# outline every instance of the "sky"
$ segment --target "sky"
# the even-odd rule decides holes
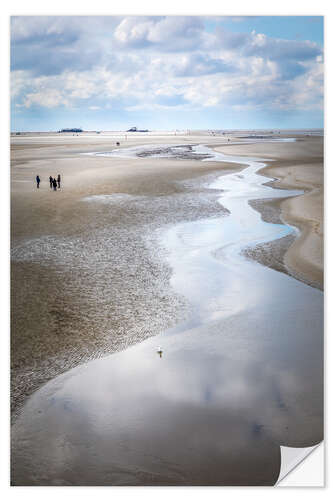
[[[17,16],[11,18],[11,131],[50,131],[68,127],[80,127],[86,130],[125,130],[133,126],[153,130],[202,129],[323,128],[323,77],[324,73],[323,52],[323,17],[317,16],[85,16]]]

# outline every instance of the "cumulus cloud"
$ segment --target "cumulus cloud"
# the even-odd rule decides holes
[[[37,17],[29,16],[12,18],[12,95],[14,106],[29,109],[36,106],[49,108],[80,106],[93,110],[112,106],[116,103],[127,109],[164,109],[171,108],[190,109],[211,108],[219,106],[237,109],[259,109],[263,106],[282,109],[319,108],[322,102],[323,86],[322,49],[314,42],[273,38],[263,33],[229,31],[223,27],[223,18],[219,18],[219,25],[213,33],[205,29],[205,18],[189,16],[93,17]],[[242,19],[233,18],[235,27]]]
[[[110,56],[108,40],[112,32],[119,21],[117,17],[111,17],[55,16],[51,17],[43,16],[26,16],[24,17],[13,17],[11,21],[11,64],[12,70],[28,70],[36,75],[47,75],[60,74],[65,70],[84,70],[107,61]]]
[[[200,17],[184,16],[158,17],[128,17],[122,20],[115,30],[114,35],[114,39],[118,44],[118,48],[133,47],[138,48],[157,47],[161,50],[172,51],[180,51],[196,49],[202,45],[207,45],[210,36],[204,31],[204,23]]]
[[[31,93],[27,93],[24,99],[24,107],[29,108],[35,104],[48,108],[52,108],[57,107],[60,105],[68,105],[69,103],[68,99],[65,98],[61,92],[57,89],[48,88],[44,90]]]
[[[274,60],[292,60],[303,61],[315,58],[317,56],[321,53],[321,49],[315,43],[307,41],[292,41],[281,39],[273,39],[263,34],[252,32],[250,36],[248,37],[246,45],[244,48],[244,54],[249,55],[259,55]]]

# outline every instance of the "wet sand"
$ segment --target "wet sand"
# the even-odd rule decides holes
[[[261,170],[262,175],[276,178],[276,181],[268,183],[276,188],[287,189],[304,189],[305,195],[286,200],[268,200],[252,202],[252,206],[262,214],[263,220],[276,223],[284,221],[298,228],[300,232],[299,237],[258,246],[256,249],[251,248],[245,252],[248,256],[273,268],[287,273],[313,286],[322,289],[324,281],[323,274],[324,259],[323,250],[323,195],[324,191],[323,144],[323,137],[296,137],[298,142],[293,143],[280,143],[229,145],[217,149],[227,154],[250,155],[262,157],[274,160],[267,166]]]
[[[109,151],[116,147],[115,138],[85,137],[59,137],[55,134],[36,138],[16,137],[12,141],[12,167],[11,232],[12,260],[11,273],[12,317],[11,340],[11,382],[12,414],[14,420],[25,399],[47,381],[81,363],[125,348],[173,325],[187,314],[184,299],[173,292],[169,284],[170,268],[166,265],[164,253],[157,244],[158,230],[176,222],[228,214],[217,202],[217,194],[204,187],[210,178],[240,168],[236,164],[207,163],[196,161],[164,159],[160,162],[150,158],[140,160],[82,156],[81,152]],[[55,192],[49,189],[48,176],[62,174],[62,189]],[[127,147],[145,142],[160,143],[162,138],[140,138],[120,144]],[[168,138],[168,143],[193,142],[193,138]],[[42,179],[40,189],[36,189],[34,180],[37,173]]]
[[[86,134],[79,137],[54,134],[30,134],[12,138],[12,182],[11,233],[14,258],[12,264],[12,407],[14,416],[28,395],[49,379],[86,360],[124,348],[172,325],[186,314],[186,306],[182,297],[176,297],[169,285],[170,272],[160,251],[154,252],[154,235],[157,228],[183,220],[191,220],[223,213],[223,209],[216,201],[216,195],[205,188],[209,177],[243,167],[234,164],[208,163],[194,161],[147,158],[143,161],[112,158],[112,169],[108,157],[82,156],[81,152],[108,151],[116,148],[116,141],[120,141],[120,148],[150,143],[196,144],[204,142],[227,154],[264,156],[276,160],[262,171],[281,179],[280,186],[303,188],[308,192],[305,196],[289,200],[264,201],[256,207],[268,221],[279,222],[279,213],[287,221],[299,227],[302,232],[297,240],[292,236],[248,250],[247,255],[273,268],[287,272],[315,286],[322,287],[322,144],[321,137],[302,137],[295,143],[220,145],[227,137],[187,136],[144,136],[135,134],[132,138],[116,135],[97,136]],[[111,210],[82,200],[88,197],[114,193],[124,193],[123,202],[111,204]],[[61,172],[63,189],[56,193],[50,192],[47,177]],[[95,274],[84,263],[87,256],[97,261]],[[28,242],[33,247],[39,245],[39,255],[32,247],[33,258],[26,258]],[[43,178],[38,192],[35,187],[34,178],[37,173]],[[107,292],[107,300],[101,291],[109,289],[112,282],[112,293]],[[107,237],[108,254],[102,249]],[[144,298],[141,293],[143,283],[145,287]],[[107,227],[114,228],[105,235]]]
[[[272,167],[268,169],[263,169],[263,173],[275,176],[279,180],[274,183],[274,187],[301,189],[305,191],[304,196],[288,200],[280,202],[281,216],[283,220],[299,228],[301,232],[300,237],[295,240],[286,253],[284,259],[287,268],[294,276],[322,289],[324,284],[323,269],[324,256],[323,237],[323,161],[315,163],[310,162],[306,164],[287,167]]]
[[[152,223],[139,225],[144,234],[165,234],[167,254],[155,256],[157,262],[166,266],[165,284],[169,287],[170,267],[174,270],[170,295],[175,301],[169,311],[175,323],[178,306],[178,323],[183,314],[183,324],[159,336],[164,352],[162,360],[156,355],[155,339],[149,339],[104,360],[93,362],[55,379],[32,397],[14,426],[13,439],[13,484],[186,484],[263,485],[274,484],[279,474],[280,459],[279,446],[309,446],[322,440],[322,296],[320,292],[291,278],[246,261],[242,264],[247,282],[239,277],[239,261],[229,244],[215,259],[205,249],[211,237],[214,245],[217,225],[233,237],[234,230],[228,224],[228,213],[223,207],[223,188],[219,217],[223,216],[223,225],[217,218],[216,196],[220,180],[211,191],[191,175],[192,181],[186,181],[185,188],[189,195],[183,204],[177,206],[178,219],[164,219],[162,226]],[[96,271],[102,267],[102,275],[110,277],[111,270],[105,265],[113,240],[101,230],[95,238],[107,252],[90,245],[94,229],[91,223],[87,237],[70,236],[55,242],[52,234],[43,235],[14,249],[14,260],[22,264],[47,256],[53,261],[61,254],[63,267],[70,269],[79,264],[85,271],[87,282],[91,280],[92,252],[97,259]],[[134,199],[122,194],[112,201],[104,192],[85,195],[82,201],[90,205],[85,211],[85,223],[98,198],[98,217],[94,214],[94,224],[108,209],[133,204],[133,213],[144,214],[146,202],[151,215],[151,193]],[[203,325],[186,323],[187,304],[181,301],[184,296],[201,311]],[[135,233],[133,223],[125,241],[122,257],[115,261],[120,267],[130,240]],[[231,211],[242,232],[242,213],[238,214],[230,191]],[[140,247],[140,256],[154,248],[154,237],[150,236],[146,247]],[[210,284],[217,284],[214,302],[205,293],[206,287],[211,293]],[[227,290],[234,307],[228,309],[223,291]],[[279,219],[271,204],[265,216]],[[104,294],[109,305],[108,284],[98,298],[101,304]],[[192,198],[191,214],[184,218],[185,207]],[[200,271],[192,256],[204,265]],[[90,289],[89,301],[98,299]],[[179,246],[178,250],[172,238],[176,236]],[[167,214],[175,200],[174,192]],[[162,206],[156,205],[158,213],[163,212]],[[192,286],[195,278],[201,286]],[[226,152],[237,146],[226,146]],[[64,325],[59,324],[59,332],[64,330]],[[216,169],[214,164],[204,167]],[[79,280],[75,274],[70,279]],[[253,222],[258,218],[252,213]]]

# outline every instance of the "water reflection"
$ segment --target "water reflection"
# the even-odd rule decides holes
[[[316,334],[318,317],[317,300],[306,315],[297,315],[289,310],[281,321],[280,312],[245,315],[222,321],[177,335],[164,335],[163,364],[157,355],[154,338],[112,357],[90,363],[79,370],[74,370],[47,385],[28,402],[22,422],[17,424],[14,432],[15,464],[15,479],[18,484],[56,484],[59,479],[71,484],[274,484],[279,474],[280,461],[279,446],[309,446],[321,440],[321,343]]]

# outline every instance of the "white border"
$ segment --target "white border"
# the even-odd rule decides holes
[[[163,499],[176,496],[183,499],[189,496],[200,498],[204,495],[221,498],[221,494],[230,497],[246,492],[247,497],[256,499],[283,493],[284,499],[289,497],[295,500],[300,495],[303,499],[312,494],[327,495],[330,489],[330,485],[323,489],[303,488],[294,489],[280,488],[201,488],[197,487],[177,488],[70,488],[9,488],[9,466],[8,462],[9,442],[9,410],[8,406],[9,374],[9,316],[8,312],[9,304],[9,251],[9,109],[9,15],[124,15],[133,14],[142,15],[146,14],[157,15],[167,14],[172,15],[325,15],[325,44],[327,57],[327,47],[333,46],[330,39],[332,30],[329,12],[329,2],[322,0],[311,2],[304,0],[280,0],[276,3],[260,0],[224,2],[212,0],[197,2],[193,0],[170,0],[166,3],[148,0],[123,0],[117,3],[104,0],[95,0],[89,4],[78,0],[50,2],[38,0],[13,0],[1,6],[0,28],[1,40],[1,121],[1,216],[1,228],[2,234],[1,243],[1,318],[1,394],[2,398],[1,427],[1,481],[0,486],[3,499],[24,496],[25,500],[48,497],[77,498],[89,498],[94,495],[116,498],[126,497]],[[325,134],[329,138],[329,116],[328,118],[330,79],[330,62],[326,60],[326,115]],[[330,214],[332,195],[326,198],[326,233],[325,256],[332,255],[327,220]],[[325,185],[327,193],[331,192],[330,157],[330,143],[326,140],[326,174]],[[326,311],[329,298],[329,286],[331,275],[330,265],[327,258],[326,267]],[[330,364],[326,358],[326,386],[331,378]],[[329,419],[328,390],[326,392],[326,423]],[[329,335],[325,334],[326,353],[329,347]],[[322,467],[320,461],[312,467]],[[329,323],[326,316],[326,333]],[[326,440],[328,432],[326,428]]]

